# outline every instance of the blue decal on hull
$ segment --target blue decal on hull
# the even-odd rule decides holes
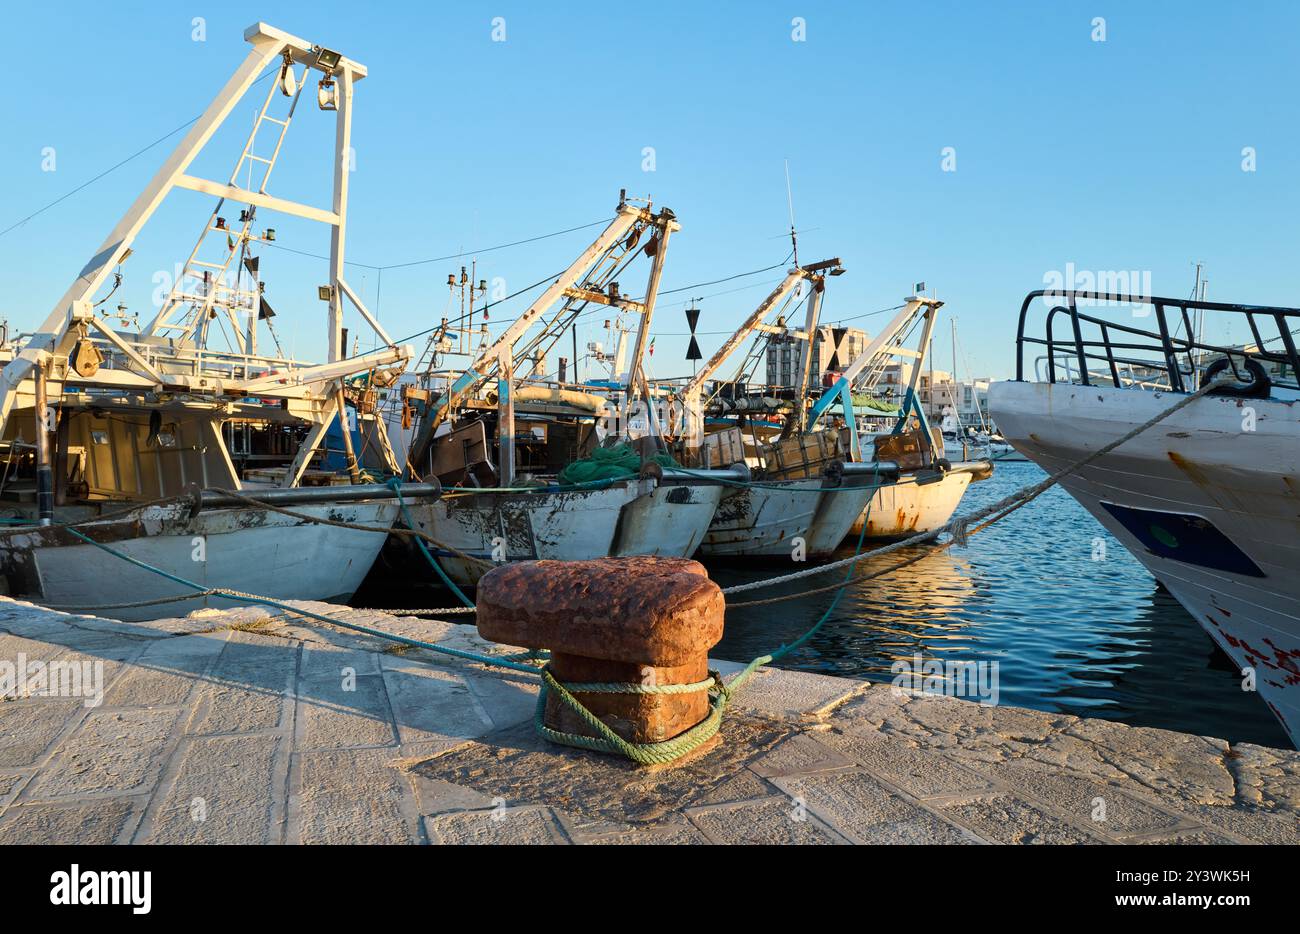
[[[1154,555],[1183,563],[1250,577],[1266,577],[1256,563],[1208,520],[1197,515],[1136,508],[1102,501],[1101,505]]]

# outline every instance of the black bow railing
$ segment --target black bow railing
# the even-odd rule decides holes
[[[1186,392],[1196,389],[1212,366],[1216,371],[1230,369],[1242,383],[1252,383],[1262,371],[1271,385],[1299,389],[1300,360],[1295,344],[1300,333],[1300,309],[1069,290],[1040,290],[1029,293],[1022,304],[1017,331],[1017,381],[1025,380],[1025,351],[1044,346],[1047,382],[1078,382],[1084,385],[1140,386]],[[1240,344],[1217,345],[1204,340],[1208,330],[1222,333],[1243,321],[1247,325]],[[1032,303],[1041,298],[1048,306],[1039,337],[1026,333]],[[1155,326],[1146,328],[1116,320],[1117,308],[1092,306],[1129,306],[1134,321],[1151,318]]]

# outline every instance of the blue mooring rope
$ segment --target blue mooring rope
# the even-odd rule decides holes
[[[474,607],[475,603],[468,598],[444,570],[427,548],[422,538],[414,537],[421,552],[441,580],[466,607]],[[386,484],[389,488],[393,490],[397,500],[404,520],[408,528],[416,530],[400,491],[401,479],[395,476],[389,479]]]

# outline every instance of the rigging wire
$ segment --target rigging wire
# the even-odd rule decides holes
[[[783,261],[763,268],[733,275],[720,279],[696,283],[687,286],[658,291],[657,295],[660,296],[677,293],[711,285],[719,284],[748,276],[770,271],[784,266],[793,255],[793,250]]]
[[[129,162],[141,155],[195,123],[199,118],[195,117],[177,127],[161,137],[107,169],[4,229],[0,231],[0,238],[22,226],[39,215],[54,207],[125,165]]]
[[[201,114],[188,120],[91,178],[0,231],[2,237],[73,196],[191,126],[201,118]],[[553,232],[509,242],[443,256],[384,265],[377,265],[354,261],[344,261],[348,265],[378,270],[410,267],[475,255],[527,244],[609,223],[612,218],[604,218],[599,220]],[[328,260],[329,256],[296,249],[273,242],[264,245],[280,250],[312,258]],[[255,86],[279,71],[277,66],[255,80],[249,87]]]
[[[199,120],[202,115],[200,114],[180,125],[119,162],[11,225],[0,232],[1,237],[20,227],[37,216],[54,207],[103,178],[180,132],[188,128]],[[277,72],[278,68],[267,72],[253,82],[250,88],[254,86]]]
[[[595,221],[561,230],[506,243],[478,249],[465,251],[450,255],[374,267],[382,270],[409,267],[460,258],[472,255],[477,255],[520,245],[527,244],[609,223],[614,218],[604,218]]]
[[[422,265],[483,254],[520,245],[528,244],[609,223],[612,218],[604,218],[589,223],[509,242],[437,257],[383,265],[370,264],[352,260],[345,260],[345,265],[351,265],[379,271]],[[273,242],[264,245],[280,250],[315,259],[328,260],[330,256],[292,248]]]
[[[899,310],[905,306],[901,304],[891,307],[850,317],[836,319],[832,321],[823,322],[823,326],[834,326],[844,322],[857,320]],[[720,331],[696,331],[694,336],[723,335],[731,335],[735,330],[724,330]],[[675,337],[690,336],[689,332],[657,332],[655,336]],[[741,289],[725,291],[714,295],[730,294]],[[715,296],[699,296],[701,300]],[[750,288],[754,286],[747,286],[743,288]]]

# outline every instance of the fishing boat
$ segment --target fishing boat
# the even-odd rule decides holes
[[[941,433],[930,426],[917,389],[931,343],[931,337],[942,301],[915,293],[904,300],[900,310],[811,406],[807,419],[813,426],[839,409],[844,450],[849,463],[860,467],[869,464],[890,465],[892,480],[876,489],[864,508],[858,511],[848,529],[849,538],[896,539],[940,528],[950,520],[970,483],[991,476],[992,464],[986,459],[977,458],[952,461],[947,458]],[[877,410],[862,418],[854,394],[880,399],[883,375],[895,360],[910,361],[899,407],[886,415]],[[915,349],[905,346],[911,337],[920,334]]]
[[[1047,471],[1057,471],[1126,436],[1197,390],[1214,387],[1105,455],[1062,478],[1061,485],[1179,601],[1242,672],[1244,689],[1256,690],[1300,748],[1300,439],[1297,331],[1300,309],[1077,291],[1031,292],[1021,306],[1017,336],[1017,376],[992,386],[991,403],[996,421],[1016,447]],[[1226,338],[1215,345],[1204,338],[1211,331]]]
[[[876,488],[888,478],[875,469],[845,468],[833,435],[819,432],[809,436],[800,417],[803,407],[797,401],[778,442],[757,445],[753,475],[743,483],[735,483],[724,495],[700,547],[701,556],[713,558],[824,558],[836,549]],[[809,342],[815,337],[827,278],[839,276],[845,271],[839,258],[789,268],[785,277],[697,372],[676,391],[673,410],[680,423],[671,429],[679,438],[677,453],[684,463],[713,465],[711,457],[721,433],[707,433],[705,387],[713,383],[710,399],[743,382],[743,374],[759,354],[766,338],[775,334]],[[713,380],[721,366],[756,335],[754,347],[742,362],[736,379],[720,382]],[[788,311],[796,304],[806,286],[804,329],[792,331],[783,324]],[[811,354],[802,355],[806,363],[794,391],[796,401],[807,393]]]
[[[176,599],[195,590],[175,580],[281,598],[347,599],[371,566],[399,509],[393,489],[370,481],[397,468],[373,410],[376,395],[396,378],[413,351],[390,340],[343,277],[353,87],[367,69],[336,52],[258,22],[244,33],[253,48],[33,334],[19,335],[0,348],[0,455],[5,459],[0,485],[0,587],[10,596],[132,620],[230,603],[218,595]],[[258,348],[260,327],[274,337],[260,249],[274,241],[274,228],[261,226],[260,210],[322,223],[331,230],[328,284],[319,289],[329,308],[328,361],[314,364]],[[169,193],[184,188],[216,199],[157,316],[144,327],[107,303],[127,279],[133,243]],[[333,206],[327,210],[275,196],[268,187],[308,79],[316,73],[319,110],[335,113]],[[253,85],[271,78],[234,170],[224,183],[190,174],[191,165]],[[375,441],[359,456],[345,431],[346,470],[323,468],[321,445],[332,422],[346,420],[350,406],[361,432]],[[378,351],[352,359],[344,356],[344,299],[351,301],[384,343]],[[408,489],[409,498],[436,494],[436,486]],[[314,519],[378,529],[326,527]]]
[[[535,301],[459,371],[440,369],[458,332],[473,325],[474,305],[460,318],[446,321],[434,332],[419,381],[404,388],[403,404],[413,431],[405,465],[410,478],[436,479],[450,489],[446,498],[411,509],[413,525],[446,544],[433,555],[454,583],[471,586],[490,565],[506,561],[638,555],[690,556],[699,545],[719,504],[727,471],[686,474],[664,469],[654,432],[627,463],[627,414],[635,406],[653,422],[655,407],[642,365],[670,235],[681,228],[672,211],[629,199],[623,191],[612,221],[563,273],[550,282]],[[548,351],[574,327],[580,314],[601,306],[637,317],[636,337],[625,381],[600,394],[572,379],[563,358],[558,372],[548,372]],[[618,279],[642,256],[650,265],[644,297],[637,299],[621,290]],[[600,474],[582,474],[584,461],[599,461]],[[617,448],[617,465],[603,455]]]

